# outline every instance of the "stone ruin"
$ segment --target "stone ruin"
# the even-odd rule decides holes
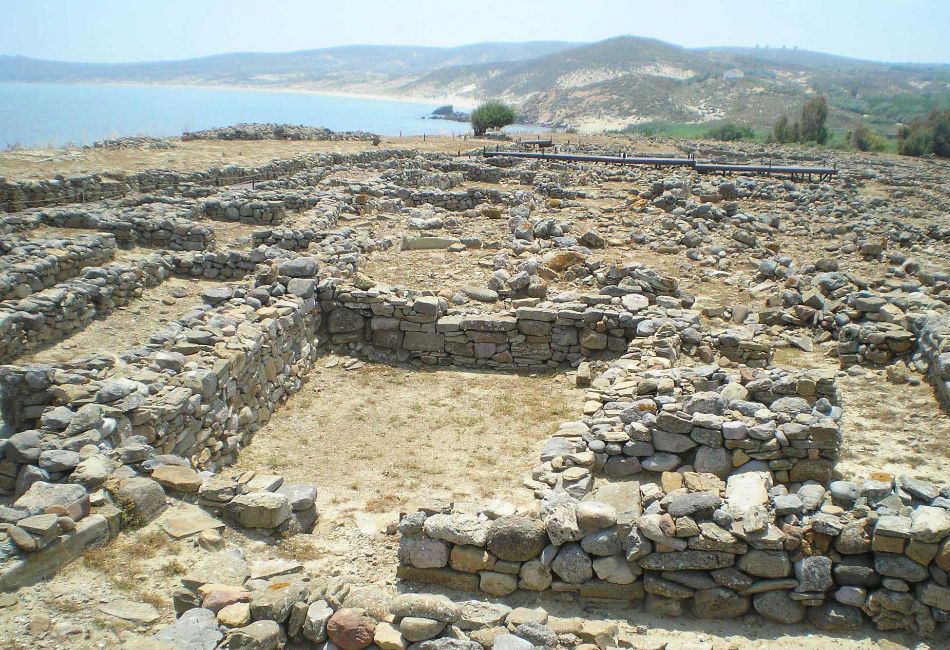
[[[950,273],[922,265],[896,247],[945,242],[946,231],[907,224],[897,233],[882,216],[870,216],[853,229],[814,225],[805,206],[838,196],[828,184],[801,186],[773,179],[740,179],[688,188],[681,179],[645,179],[633,171],[380,150],[348,154],[314,154],[249,170],[228,168],[188,173],[145,171],[117,183],[94,177],[0,185],[0,205],[10,211],[0,225],[0,393],[3,422],[0,465],[0,590],[19,589],[161,514],[170,498],[195,504],[206,514],[165,532],[176,538],[195,536],[210,556],[186,576],[173,598],[178,620],[153,636],[170,647],[277,647],[287,641],[347,648],[642,647],[613,623],[577,621],[479,599],[456,602],[443,596],[406,593],[382,604],[363,586],[304,576],[298,562],[252,567],[220,537],[223,525],[277,539],[314,530],[318,485],[289,483],[274,473],[229,473],[228,467],[304,381],[319,356],[331,351],[381,363],[519,371],[569,371],[586,398],[581,412],[552,433],[526,483],[537,500],[531,509],[500,501],[478,505],[428,498],[399,519],[398,576],[402,581],[501,598],[519,592],[553,592],[586,600],[611,600],[667,617],[734,618],[750,612],[779,623],[806,621],[821,631],[856,630],[867,623],[924,637],[945,635],[950,624],[950,487],[876,471],[850,481],[835,477],[835,465],[848,441],[836,372],[826,369],[786,370],[773,363],[779,341],[805,350],[829,342],[841,368],[904,365],[930,383],[945,410],[950,410]],[[645,218],[630,240],[656,243],[657,254],[682,254],[716,273],[730,252],[759,261],[750,292],[761,304],[697,308],[696,297],[647,263],[597,260],[591,252],[613,245],[594,230],[579,232],[569,219],[532,215],[541,205],[563,209],[588,196],[580,187],[621,181],[639,186]],[[202,293],[202,304],[117,356],[86,354],[56,365],[19,361],[30,353],[65,340],[173,276],[223,281]],[[505,220],[505,247],[493,256],[488,283],[451,295],[372,282],[362,271],[366,258],[391,249],[477,251],[490,242],[444,231],[470,219]],[[802,265],[770,246],[775,233],[812,237],[822,232],[854,236],[839,253],[890,266],[884,282],[839,271],[834,258]],[[399,242],[343,225],[349,218],[390,213],[409,228]],[[786,201],[786,221],[743,213],[743,201]],[[222,242],[218,226],[237,222],[250,229],[240,241]],[[850,189],[868,172],[844,159],[841,180]],[[265,179],[258,189],[219,188],[250,174]],[[32,237],[32,230],[94,231],[72,237]],[[849,210],[880,214],[849,193]],[[134,247],[148,253],[130,261],[116,254]],[[576,283],[569,290],[550,287],[556,277]],[[946,208],[948,197],[926,193],[925,199]],[[499,184],[498,189],[463,188],[471,182]],[[892,251],[880,245],[881,234],[895,239]]]

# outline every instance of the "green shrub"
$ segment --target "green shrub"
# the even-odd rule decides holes
[[[710,129],[704,134],[706,138],[723,141],[730,141],[749,140],[754,139],[755,133],[753,129],[736,125],[736,124],[729,123]]]
[[[471,114],[471,122],[475,135],[482,135],[489,129],[498,129],[513,123],[516,118],[515,110],[510,106],[500,101],[492,100],[483,103],[476,108]]]
[[[917,124],[909,127],[904,127],[899,133],[899,139],[898,150],[900,154],[910,156],[923,156],[932,153],[932,148],[933,136],[925,126],[921,124]]]
[[[861,124],[848,134],[848,144],[854,149],[865,152],[872,151],[883,151],[886,147],[886,142],[883,137],[866,124]]]
[[[911,156],[920,156],[932,154],[946,158],[950,158],[950,108],[942,112],[933,111],[926,120],[918,120],[909,125],[902,126],[898,133],[899,143],[898,149],[901,154]]]

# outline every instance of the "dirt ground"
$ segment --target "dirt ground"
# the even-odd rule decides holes
[[[285,141],[267,140],[251,141],[173,140],[175,147],[171,149],[99,149],[88,147],[37,149],[19,149],[0,152],[0,176],[9,181],[52,178],[57,175],[70,176],[109,171],[119,173],[132,173],[150,169],[165,169],[179,171],[192,171],[230,164],[245,166],[258,165],[276,159],[284,159],[316,152],[347,153],[373,149],[398,148],[412,148],[424,152],[452,153],[461,150],[496,146],[500,142],[469,136],[383,136],[379,145],[375,148],[370,141]],[[647,140],[594,135],[583,137],[584,143],[636,143],[639,151],[650,153],[669,151],[669,146],[656,144]],[[558,141],[578,141],[579,135],[560,135]]]
[[[352,371],[344,368],[351,363],[344,357],[329,357],[319,360],[305,387],[291,398],[269,424],[256,433],[252,443],[242,452],[237,469],[270,469],[294,481],[313,481],[314,472],[321,473],[318,482],[323,498],[332,503],[355,502],[373,512],[398,508],[413,496],[443,493],[456,500],[482,500],[500,495],[534,498],[521,484],[536,462],[543,442],[565,421],[577,416],[584,392],[573,387],[565,375],[528,375],[456,370],[429,370],[360,363]],[[496,462],[498,458],[512,459],[503,465]]]
[[[840,458],[836,466],[836,473],[844,479],[862,481],[875,471],[889,472],[897,476],[904,474],[941,484],[946,483],[947,472],[946,463],[950,456],[950,418],[940,408],[932,387],[922,377],[911,374],[913,383],[894,384],[888,380],[885,371],[860,368],[838,372],[837,380],[843,413],[842,428],[844,435]],[[784,348],[777,351],[774,364],[791,369],[822,368],[838,369],[838,359],[824,355],[824,348],[819,346],[811,354],[792,348]]]

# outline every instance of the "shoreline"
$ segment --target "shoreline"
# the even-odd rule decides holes
[[[449,104],[456,108],[471,109],[478,105],[472,99],[450,95],[438,97],[422,96],[391,95],[383,93],[366,93],[354,91],[315,88],[294,85],[266,86],[235,84],[170,83],[156,82],[87,81],[2,81],[0,84],[5,84],[26,86],[33,85],[61,85],[103,87],[160,88],[244,91],[287,93],[358,99],[374,101],[391,101],[416,104],[435,104],[434,108]]]

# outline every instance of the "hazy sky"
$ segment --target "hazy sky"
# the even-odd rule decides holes
[[[652,37],[689,47],[725,45],[792,47],[885,61],[950,62],[950,0],[487,0],[0,0],[0,54],[16,54],[48,59],[107,62],[186,58],[235,51],[286,51],[352,44],[391,44],[447,46],[486,41],[562,40],[593,41],[624,34]]]

